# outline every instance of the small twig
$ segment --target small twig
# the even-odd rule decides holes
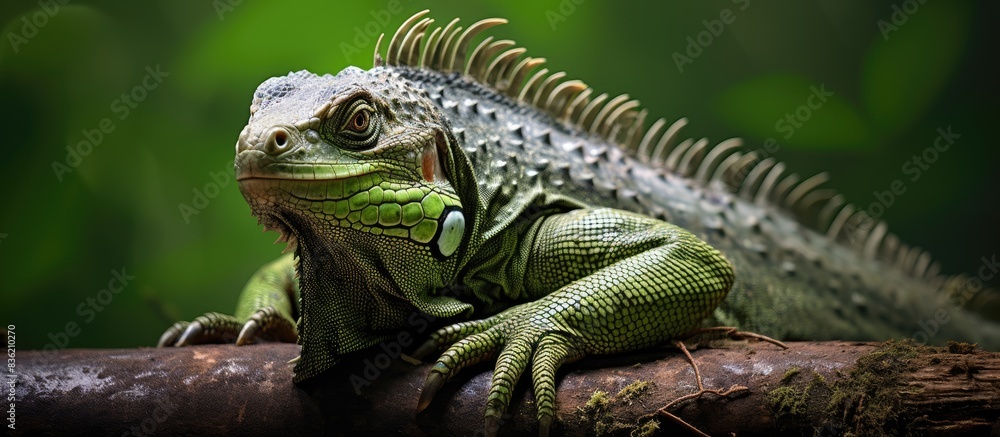
[[[734,327],[718,326],[716,327],[712,327],[700,328],[689,333],[686,339],[699,335],[707,333],[720,332],[734,340],[751,339],[751,338],[773,344],[787,350],[788,346],[782,342],[777,340],[760,334],[744,331],[740,331]]]
[[[673,345],[682,351],[691,365],[694,371],[697,385],[700,393],[704,391],[702,380],[699,368],[688,350],[683,342],[684,341],[674,340]],[[666,408],[673,404],[677,402],[677,399],[669,404]]]
[[[657,411],[658,414],[667,418],[691,432],[691,433],[700,437],[710,437],[709,435],[699,430],[685,421],[679,417],[667,411],[661,409]]]
[[[697,392],[679,397],[671,401],[656,411],[655,414],[665,417],[688,430],[699,437],[709,437],[708,435],[688,423],[668,410],[672,407],[682,402],[692,399],[698,398],[706,394],[714,394],[724,398],[736,392],[748,390],[746,386],[734,385],[725,390],[713,389],[705,389],[703,385],[700,369],[685,345],[682,341],[674,340],[673,345],[681,350],[694,370],[696,382],[698,388]],[[648,417],[652,415],[646,415],[644,419]]]

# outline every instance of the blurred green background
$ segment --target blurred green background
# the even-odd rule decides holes
[[[79,327],[67,347],[126,347],[152,345],[170,323],[212,310],[231,312],[241,285],[256,268],[279,254],[275,233],[262,235],[231,178],[235,139],[247,120],[252,91],[266,78],[302,69],[331,74],[351,64],[369,68],[374,40],[358,34],[367,28],[391,33],[408,15],[427,7],[440,24],[460,16],[465,24],[495,15],[512,21],[494,32],[527,46],[530,55],[548,57],[550,69],[564,70],[601,91],[632,94],[659,117],[690,117],[686,134],[716,140],[742,135],[754,149],[770,136],[779,140],[777,156],[803,175],[830,170],[833,186],[865,206],[895,179],[903,179],[908,190],[882,216],[903,239],[931,250],[949,272],[976,271],[981,257],[997,253],[997,150],[992,129],[998,125],[995,6],[992,2],[930,1],[893,23],[892,14],[904,1],[692,1],[672,3],[575,1],[489,2],[400,0],[402,11],[379,23],[389,2],[136,1],[72,1],[52,13],[55,1],[5,1],[0,16],[5,40],[0,46],[0,108],[5,138],[0,163],[0,325],[15,324],[20,348],[41,348],[70,321]],[[962,137],[914,182],[901,169],[905,162],[934,143],[937,128],[950,126]],[[774,123],[806,102],[812,85],[835,93],[790,139]],[[679,72],[673,54],[680,53],[727,8],[736,17]],[[103,117],[114,127],[77,165],[55,170],[52,163],[67,164],[67,147],[86,139],[84,132],[100,128]],[[135,277],[98,312],[79,311],[114,278],[113,270]],[[186,217],[178,209],[215,182],[222,186],[217,193],[209,187],[203,207]],[[147,81],[140,102],[115,101]],[[145,78],[158,68],[163,82]]]

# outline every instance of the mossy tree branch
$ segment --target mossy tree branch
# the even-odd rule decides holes
[[[482,414],[489,383],[489,366],[478,366],[446,385],[426,412],[414,414],[420,387],[430,365],[415,366],[389,356],[391,351],[369,351],[346,359],[333,374],[303,389],[292,384],[290,367],[284,363],[298,355],[297,345],[265,344],[246,347],[208,346],[163,349],[32,351],[17,354],[16,423],[17,433],[146,435],[153,434],[324,434],[469,435],[482,432]],[[925,349],[902,343],[794,342],[787,351],[764,343],[729,343],[723,348],[693,350],[707,388],[748,387],[747,391],[722,398],[712,395],[677,405],[670,411],[708,434],[811,434],[817,427],[857,435],[916,433],[986,435],[1000,431],[1000,354],[960,346]],[[676,398],[696,390],[692,369],[679,352],[666,350],[624,356],[592,358],[566,368],[559,384],[554,435],[631,435],[682,432],[680,427],[655,415],[656,410]],[[500,435],[537,435],[529,383],[522,381]]]

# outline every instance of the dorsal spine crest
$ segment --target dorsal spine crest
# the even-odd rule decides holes
[[[830,240],[845,243],[868,259],[880,260],[916,277],[936,283],[963,279],[939,277],[939,267],[925,250],[899,243],[898,237],[888,232],[884,221],[875,222],[866,212],[847,202],[833,190],[820,188],[829,178],[825,172],[803,179],[796,173],[785,175],[785,165],[771,157],[761,158],[756,151],[741,152],[742,141],[737,138],[727,139],[711,147],[707,138],[680,140],[679,131],[689,122],[683,117],[668,125],[666,119],[659,118],[646,128],[648,112],[627,94],[611,97],[607,94],[599,94],[580,80],[568,79],[565,72],[553,72],[543,66],[547,59],[525,55],[528,51],[511,40],[496,40],[488,35],[472,49],[472,40],[484,30],[509,22],[498,17],[481,20],[464,29],[456,18],[443,27],[435,27],[428,33],[433,20],[423,17],[430,11],[424,9],[403,22],[390,39],[385,58],[379,54],[384,34],[377,41],[373,58],[375,67],[394,66],[433,70],[443,74],[456,72],[521,104],[545,113],[570,128],[603,139],[644,164],[690,178],[702,187],[717,182],[734,194],[757,204],[769,204],[788,211],[800,222],[826,234]]]

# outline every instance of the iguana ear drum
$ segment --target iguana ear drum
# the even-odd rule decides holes
[[[465,217],[463,211],[457,207],[448,207],[444,211],[440,220],[437,235],[431,240],[431,246],[436,253],[442,258],[450,257],[457,249],[463,241],[465,229]]]
[[[435,137],[434,141],[426,145],[421,156],[421,161],[420,165],[423,175],[424,180],[428,182],[439,181],[448,183],[448,179],[444,172],[446,164],[444,157],[448,156],[447,141],[440,130],[435,130]]]

